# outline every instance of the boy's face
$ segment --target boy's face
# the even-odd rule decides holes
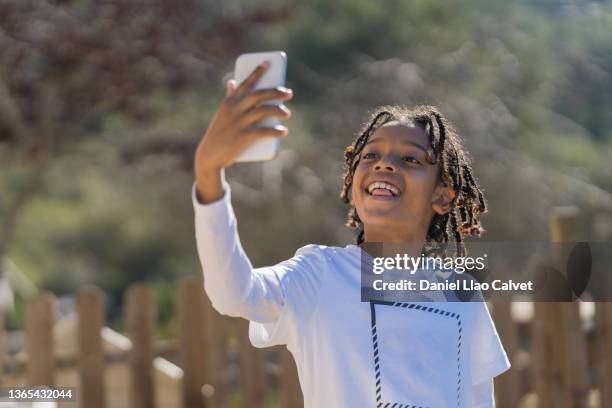
[[[366,241],[375,242],[423,241],[426,237],[430,222],[435,213],[443,214],[449,210],[454,194],[452,189],[445,187],[439,180],[439,166],[431,164],[427,160],[430,143],[428,136],[420,126],[402,122],[392,121],[380,127],[373,133],[362,151],[360,161],[354,174],[351,198],[364,227]]]

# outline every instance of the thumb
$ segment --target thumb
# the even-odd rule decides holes
[[[235,91],[236,87],[236,81],[233,79],[229,79],[226,84],[226,96],[229,96]]]

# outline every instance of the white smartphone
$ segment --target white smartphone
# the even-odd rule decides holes
[[[285,85],[285,80],[287,57],[285,52],[281,51],[273,51],[269,52],[262,52],[242,54],[237,59],[235,65],[234,78],[237,86],[248,77],[257,66],[266,60],[270,62],[269,68],[255,85],[254,90],[273,88]],[[254,142],[239,156],[236,162],[240,162],[263,161],[272,159],[277,153],[279,149],[279,138],[275,137],[265,137]],[[264,127],[272,127],[281,123],[277,118],[266,118],[258,123],[257,126]],[[273,100],[262,103],[268,104],[277,105],[283,102],[279,100]]]

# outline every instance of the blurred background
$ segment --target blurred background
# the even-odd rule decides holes
[[[277,159],[261,164],[238,164],[227,171],[243,244],[256,267],[290,258],[298,247],[310,243],[345,246],[354,240],[354,232],[344,227],[346,208],[339,202],[343,152],[370,111],[382,104],[436,104],[456,126],[473,156],[475,171],[491,207],[482,220],[489,240],[548,240],[550,208],[570,205],[579,208],[577,236],[593,240],[609,240],[612,233],[612,4],[607,0],[456,0],[371,1],[367,0],[308,1],[232,0],[3,0],[0,4],[0,293],[7,331],[23,330],[27,297],[45,290],[57,295],[59,315],[75,310],[74,294],[86,284],[101,288],[108,327],[124,331],[123,301],[127,286],[144,280],[155,295],[159,339],[177,336],[174,289],[179,278],[201,274],[195,248],[191,194],[194,149],[222,98],[236,57],[243,52],[285,50],[288,56],[287,86],[294,90],[288,136]]]

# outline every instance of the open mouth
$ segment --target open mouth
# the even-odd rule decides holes
[[[365,188],[365,192],[369,195],[373,196],[390,197],[396,197],[400,195],[400,191],[398,187],[390,183],[386,182],[378,181],[374,181]]]

